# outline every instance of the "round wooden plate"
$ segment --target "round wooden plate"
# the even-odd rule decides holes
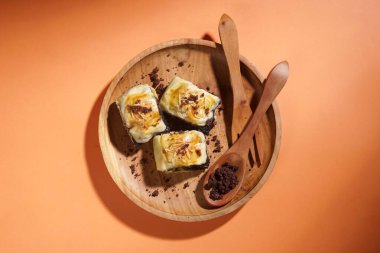
[[[116,76],[107,90],[101,108],[99,120],[99,134],[100,144],[104,160],[110,174],[117,185],[133,202],[149,212],[168,219],[180,221],[197,221],[206,220],[222,216],[235,210],[248,201],[261,187],[267,179],[275,164],[279,150],[281,135],[281,128],[279,112],[276,103],[269,109],[261,123],[255,138],[257,152],[256,156],[262,159],[247,167],[247,175],[241,189],[233,200],[228,204],[219,208],[212,208],[207,205],[202,196],[201,188],[204,171],[184,172],[165,174],[157,172],[152,149],[152,141],[142,145],[138,148],[134,148],[124,127],[114,102],[125,90],[134,85],[144,83],[152,84],[148,75],[155,66],[159,68],[158,75],[162,83],[166,85],[177,75],[196,84],[201,88],[208,89],[222,99],[222,110],[216,110],[216,125],[207,137],[208,143],[207,149],[212,164],[228,147],[228,141],[230,134],[232,98],[227,65],[221,45],[210,41],[195,39],[181,39],[158,44],[142,52],[131,60]],[[251,102],[253,112],[262,88],[263,78],[255,67],[241,56],[241,66],[242,78],[246,93]],[[221,142],[222,152],[215,152],[215,138]]]

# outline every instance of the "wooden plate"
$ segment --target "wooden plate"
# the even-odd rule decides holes
[[[116,76],[106,92],[100,112],[99,123],[99,134],[100,144],[104,160],[110,174],[117,185],[133,202],[149,212],[168,219],[180,221],[198,221],[212,219],[234,211],[248,201],[261,187],[267,179],[275,164],[279,149],[281,136],[280,117],[276,103],[269,109],[256,134],[256,143],[262,157],[261,165],[254,164],[249,170],[242,187],[238,194],[228,205],[218,208],[208,207],[202,196],[201,187],[203,172],[186,172],[163,174],[156,171],[152,147],[152,141],[142,145],[139,149],[134,149],[124,128],[121,119],[114,102],[125,90],[134,85],[144,83],[151,83],[148,75],[155,66],[159,68],[158,76],[163,79],[162,83],[167,85],[175,75],[191,81],[204,89],[208,89],[222,99],[223,110],[216,112],[217,118],[215,126],[207,138],[209,140],[208,153],[212,162],[220,156],[228,147],[228,140],[230,133],[232,97],[227,66],[221,45],[210,41],[195,39],[181,39],[158,44],[142,52],[130,61]],[[241,69],[243,82],[249,99],[254,110],[257,99],[262,90],[263,78],[255,67],[241,56]],[[216,135],[222,146],[222,152],[214,153],[215,142],[210,139]]]

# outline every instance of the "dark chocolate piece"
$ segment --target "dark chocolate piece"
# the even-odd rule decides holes
[[[197,130],[207,135],[214,126],[214,117],[208,120],[207,121],[205,126],[201,126],[192,124],[182,119],[168,113],[164,111],[163,113],[164,117],[166,120],[163,122],[168,123],[168,127],[171,131],[190,130]]]
[[[239,168],[236,166],[231,165],[227,163],[226,163],[221,166],[222,167],[217,168],[214,172],[210,177],[207,183],[204,187],[207,190],[211,190],[209,195],[212,200],[219,200],[223,198],[223,196],[235,188],[238,183],[238,179],[236,173]]]
[[[207,169],[210,163],[210,160],[207,156],[207,159],[205,163],[200,165],[195,165],[179,167],[171,169],[167,171],[162,172],[164,173],[172,172],[189,171],[194,171]]]

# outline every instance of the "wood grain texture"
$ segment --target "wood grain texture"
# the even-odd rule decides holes
[[[224,110],[216,114],[217,118],[216,123],[208,138],[217,134],[223,148],[221,153],[213,153],[214,145],[211,141],[207,149],[212,163],[228,148],[227,133],[231,131],[232,109],[232,102],[231,89],[226,60],[220,44],[204,40],[192,39],[181,39],[158,44],[142,52],[131,60],[115,77],[104,98],[99,117],[99,139],[104,160],[111,176],[120,189],[136,204],[149,212],[168,219],[180,221],[197,221],[206,220],[222,216],[235,210],[248,201],[261,187],[265,182],[273,169],[278,155],[281,138],[281,128],[279,112],[276,103],[272,105],[260,123],[260,133],[262,137],[262,148],[264,155],[261,167],[250,169],[247,173],[241,189],[229,204],[220,208],[212,208],[207,205],[202,195],[201,183],[205,172],[186,172],[167,174],[163,174],[156,171],[151,142],[141,145],[140,149],[129,151],[131,144],[122,125],[120,117],[115,109],[114,102],[125,90],[134,85],[142,83],[151,83],[147,75],[155,66],[160,69],[158,74],[164,84],[168,84],[175,75],[191,81],[205,90],[208,86],[211,91],[221,98]],[[239,57],[243,83],[248,101],[254,110],[259,95],[262,91],[263,78],[254,66],[243,57]],[[131,174],[130,165],[136,164],[137,177]],[[159,193],[157,197],[150,196],[156,189]],[[179,62],[185,63],[179,67]],[[141,158],[146,162],[140,163]],[[184,187],[187,182],[189,187]]]
[[[227,14],[223,14],[220,20],[218,28],[220,38],[229,70],[233,96],[233,106],[230,145],[236,141],[241,134],[249,119],[252,114],[252,112],[242,81],[240,66],[239,51],[239,45],[237,28],[233,20]],[[250,141],[250,150],[247,166],[261,166],[262,154],[262,149],[257,143],[261,144],[261,135],[257,141]],[[258,135],[262,132],[258,131]]]

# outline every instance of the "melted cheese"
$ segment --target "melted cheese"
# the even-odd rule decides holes
[[[150,86],[146,84],[138,85],[131,88],[120,97],[116,102],[124,123],[133,139],[138,143],[146,143],[152,138],[154,134],[162,132],[167,128],[161,117],[157,102],[157,95],[154,89]]]
[[[202,165],[206,163],[207,159],[206,145],[205,138],[204,134],[198,131],[193,130],[191,131],[185,131],[181,133],[177,132],[173,132],[156,136],[153,139],[153,143],[154,153],[157,169],[159,171],[168,171],[183,167],[188,167],[194,165]]]
[[[160,108],[170,114],[180,118],[192,124],[200,126],[205,126],[207,121],[214,117],[214,111],[220,102],[220,99],[216,96],[206,91],[199,88],[195,85],[188,81],[177,77],[175,77],[165,91],[159,103]]]

